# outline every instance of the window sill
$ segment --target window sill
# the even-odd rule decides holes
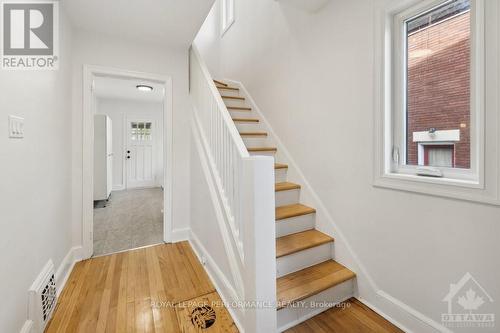
[[[373,184],[374,187],[391,189],[428,195],[455,199],[467,201],[476,202],[493,205],[500,205],[500,201],[496,193],[490,193],[480,182],[468,180],[462,180],[447,178],[436,178],[405,174],[391,173],[387,173],[376,178]]]

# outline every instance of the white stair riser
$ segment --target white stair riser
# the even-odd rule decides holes
[[[320,263],[332,259],[332,243],[329,243],[318,246],[289,255],[277,258],[277,276],[278,278],[283,276],[306,268]]]
[[[281,237],[287,235],[296,233],[312,229],[314,229],[315,223],[315,214],[309,214],[301,216],[295,217],[282,220],[276,221],[276,237]]]
[[[354,296],[354,280],[349,280],[345,282],[303,300],[297,306],[284,308],[278,311],[277,310],[278,332],[282,332],[303,322],[322,312],[327,310],[335,305],[345,301]],[[313,306],[315,304],[318,306]]]
[[[239,132],[250,132],[261,131],[262,129],[262,127],[260,123],[252,122],[235,122],[235,124]]]
[[[223,100],[226,105],[227,106],[244,107],[248,107],[248,106],[245,100],[233,99],[223,98]]]
[[[276,153],[275,151],[258,151],[256,152],[248,152],[253,156],[272,156],[274,157]]]
[[[275,169],[275,182],[283,182],[287,181],[287,170],[286,168],[284,169]]]
[[[255,114],[251,111],[242,111],[232,110],[228,109],[229,112],[232,118],[257,118]]]
[[[219,89],[218,89],[221,95],[228,96],[240,96],[239,91],[237,90],[220,89]]]
[[[252,147],[269,147],[273,146],[270,140],[265,137],[257,137],[247,138],[246,136],[243,140],[247,148]]]
[[[293,204],[299,203],[300,199],[300,189],[292,189],[294,190],[280,191],[275,193],[275,203],[276,207]]]

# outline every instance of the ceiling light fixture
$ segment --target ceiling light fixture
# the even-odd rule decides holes
[[[141,91],[145,91],[148,92],[153,91],[153,87],[151,86],[140,84],[141,85],[137,85],[136,88]]]

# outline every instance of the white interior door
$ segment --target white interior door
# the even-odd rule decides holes
[[[128,189],[142,187],[152,187],[156,185],[154,169],[155,163],[155,126],[153,119],[127,119],[127,145],[126,152],[127,180],[126,184]]]

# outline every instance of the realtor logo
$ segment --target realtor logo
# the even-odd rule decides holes
[[[54,69],[58,68],[58,1],[35,1],[30,2],[10,1],[1,2],[2,54],[1,65],[2,69],[19,70]]]
[[[446,327],[465,328],[477,327],[479,328],[494,327],[495,317],[495,313],[489,313],[488,308],[492,308],[491,304],[494,302],[492,298],[470,273],[466,273],[458,283],[454,284],[450,284],[450,291],[442,301],[448,303],[448,313],[442,315],[442,322]]]

